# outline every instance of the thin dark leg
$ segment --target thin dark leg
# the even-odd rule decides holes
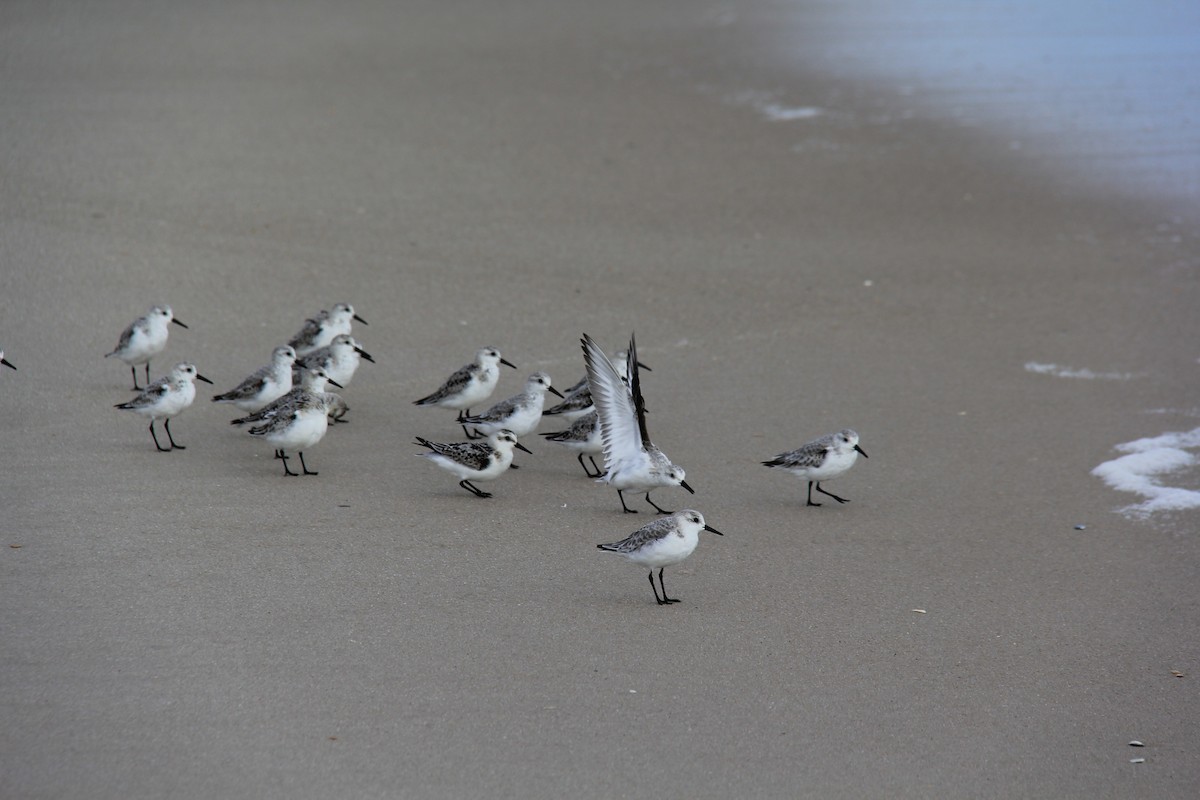
[[[675,513],[670,511],[663,509],[653,502],[650,498],[650,493],[646,492],[645,498],[647,502],[655,508],[658,514],[666,514]]]
[[[822,505],[813,501],[811,496],[814,483],[813,481],[808,481],[808,496],[806,506],[813,506],[818,507]]]
[[[470,416],[470,409],[460,410],[458,415],[457,422],[461,425],[468,440],[483,438],[480,434],[472,432],[467,426],[464,420],[468,416]]]
[[[133,379],[133,391],[141,391],[142,387],[138,385],[136,370],[135,366],[131,365],[131,372]]]
[[[148,386],[150,382],[150,375],[149,360],[145,364],[145,377],[146,385]]]
[[[665,585],[663,582],[663,568],[660,568],[659,573],[659,583],[662,589],[663,604],[667,604],[680,602],[679,598],[669,598],[665,590]],[[651,573],[651,578],[653,574]]]
[[[302,452],[298,452],[299,457],[301,461],[303,473],[305,475],[318,475],[319,473],[315,471],[310,471],[307,467],[304,460]]]
[[[654,582],[654,574],[652,569],[649,574],[649,580],[651,584],[657,604],[662,605],[666,603],[658,597],[658,590]]]
[[[283,449],[275,449],[274,459],[286,459]]]
[[[596,470],[596,473],[594,477],[602,477],[604,473],[601,469],[596,463],[593,456],[589,456],[589,461],[591,461],[592,465]]]
[[[822,489],[819,482],[816,482],[816,489],[817,491],[830,497],[843,504],[849,502],[849,500],[838,496],[828,492]]]
[[[164,420],[164,429],[166,430],[172,449],[186,449],[186,446],[181,446],[175,443],[171,434],[169,427],[169,419]]]
[[[279,450],[280,455],[284,468],[285,472],[285,476],[298,476],[298,474],[291,471],[288,465],[289,458],[283,450]]]
[[[154,429],[154,421],[152,418],[149,428],[151,434],[155,444],[156,448],[161,452],[170,452],[171,448],[165,447],[160,446]]]
[[[634,509],[629,509],[625,503],[623,496],[623,491],[618,489],[618,494],[620,499],[625,513],[638,513],[638,511]]]
[[[488,498],[493,497],[491,493],[481,491],[468,480],[465,479],[460,481],[459,485],[475,494],[477,496],[483,498]]]
[[[593,474],[586,464],[583,459],[584,455],[583,453],[579,453],[577,457],[580,464],[589,478],[597,478],[602,474],[597,466],[597,471]],[[589,456],[594,466],[595,466],[594,460]]]

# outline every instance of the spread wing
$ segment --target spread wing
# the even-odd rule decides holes
[[[606,464],[610,465],[619,460],[635,456],[644,450],[644,445],[650,441],[645,431],[644,408],[640,400],[640,387],[634,362],[633,391],[623,382],[611,362],[590,336],[584,334],[581,340],[593,401],[598,413],[602,434]]]

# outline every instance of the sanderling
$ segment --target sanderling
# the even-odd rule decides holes
[[[503,358],[497,349],[489,347],[479,349],[476,355],[476,361],[461,368],[454,373],[433,393],[413,402],[419,406],[434,405],[459,411],[458,420],[461,423],[465,415],[469,415],[470,407],[488,398],[495,389],[499,372],[497,364],[502,364],[514,368],[513,364]],[[468,438],[473,437],[464,423],[463,428]]]
[[[484,492],[473,485],[472,481],[488,481],[496,479],[507,471],[512,461],[514,447],[530,453],[530,451],[518,442],[517,437],[512,431],[506,429],[491,433],[485,442],[439,443],[416,436],[416,443],[429,448],[432,452],[418,454],[459,477],[459,485],[482,498],[492,497],[492,493]]]
[[[340,303],[334,306],[332,310],[322,310],[315,316],[307,320],[303,326],[288,343],[295,349],[298,357],[303,357],[322,347],[329,345],[337,335],[351,333],[352,321],[356,320],[366,325],[366,321],[355,313],[354,309],[350,304]]]
[[[0,364],[8,367],[16,371],[16,367],[4,357],[4,350],[0,347]]]
[[[649,578],[657,603],[661,605],[679,602],[679,598],[668,598],[663,581],[663,568],[684,561],[696,548],[699,540],[698,533],[703,530],[719,535],[723,534],[705,523],[704,517],[700,512],[690,509],[673,512],[670,516],[657,519],[640,528],[619,542],[597,545],[598,549],[619,553],[634,563],[650,570]],[[662,589],[661,600],[654,584],[654,568],[658,568],[659,585]]]
[[[373,357],[364,350],[359,342],[350,334],[339,334],[327,345],[317,349],[299,359],[293,370],[297,374],[308,366],[321,366],[332,380],[344,387],[348,386],[359,366],[361,358],[374,363]]]
[[[171,306],[153,306],[148,314],[135,320],[123,331],[116,347],[104,357],[116,356],[130,366],[134,383],[133,390],[138,391],[143,389],[137,384],[136,365],[145,364],[146,381],[149,382],[150,359],[165,349],[168,338],[168,324],[173,323],[184,328],[189,327],[174,317]]]
[[[765,466],[782,469],[808,481],[808,506],[821,506],[813,501],[811,496],[815,482],[816,490],[831,497],[840,503],[845,503],[850,501],[821,489],[820,482],[838,477],[847,472],[855,463],[859,454],[868,456],[858,445],[859,437],[855,430],[845,429],[837,433],[824,436],[809,442],[794,450],[780,454],[771,460],[762,462]]]
[[[290,391],[256,411],[244,417],[232,420],[230,424],[238,426],[269,421],[283,413],[287,413],[296,404],[310,405],[319,402],[324,402],[335,406],[340,396],[325,391],[327,384],[342,388],[337,382],[331,380],[326,372],[321,367],[310,367],[302,373],[300,386],[293,387]]]
[[[114,405],[117,409],[130,410],[150,418],[149,428],[156,447],[160,451],[167,452],[173,449],[187,449],[174,442],[169,427],[170,419],[183,411],[193,403],[195,395],[194,380],[200,380],[211,384],[210,379],[198,374],[196,366],[186,363],[179,363],[166,376],[149,384],[131,401]],[[163,447],[159,444],[154,428],[154,422],[158,419],[162,419],[171,447]]]
[[[540,422],[546,393],[549,392],[561,397],[561,393],[552,386],[551,378],[547,373],[538,371],[528,377],[523,392],[494,404],[484,413],[472,416],[463,416],[462,423],[472,427],[484,436],[503,429],[511,430],[516,436],[521,437],[533,432]]]
[[[637,513],[624,503],[623,489],[645,492],[647,502],[660,513],[671,513],[654,504],[648,494],[656,487],[677,485],[694,494],[694,490],[686,483],[684,469],[673,464],[661,450],[653,444],[648,435],[645,418],[645,404],[641,393],[635,342],[631,336],[627,360],[628,385],[622,380],[618,371],[586,332],[581,340],[591,389],[598,414],[604,446],[605,474],[597,480],[617,489],[625,513]]]
[[[564,401],[542,412],[544,416],[559,416],[566,421],[574,421],[592,412],[594,408],[589,382],[586,375],[564,393]],[[621,350],[616,353],[612,362],[623,380],[628,380],[627,371],[627,350]],[[638,362],[638,368],[647,371],[652,371],[645,363]]]
[[[577,452],[577,457],[581,466],[589,478],[599,478],[603,473],[594,460],[594,455],[602,453],[604,448],[598,418],[598,412],[594,410],[575,420],[566,430],[541,434],[549,441],[555,442]],[[594,474],[583,461],[586,454],[595,469]]]
[[[246,378],[233,390],[213,397],[212,402],[230,403],[247,412],[257,411],[290,391],[293,385],[293,375],[292,370],[296,355],[294,349],[287,344],[275,348],[272,354],[272,361],[269,365],[262,367]]]
[[[250,435],[261,437],[275,445],[277,458],[282,459],[286,476],[297,476],[289,469],[287,450],[295,450],[300,459],[304,475],[318,475],[306,467],[303,451],[316,445],[324,436],[328,428],[330,406],[339,396],[322,391],[327,382],[336,386],[320,368],[311,368],[305,373],[305,388],[295,389],[258,412],[242,419],[234,420],[231,424],[261,423],[247,430]]]

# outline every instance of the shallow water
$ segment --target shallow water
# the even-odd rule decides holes
[[[1164,199],[1182,211],[1200,211],[1200,3],[1187,0],[1060,0],[1050,3],[1016,0],[989,2],[950,2],[946,0],[870,0],[855,3],[794,1],[796,25],[786,32],[787,57],[804,66],[842,77],[878,81],[896,92],[899,103],[969,126],[984,126],[1004,132],[1009,148],[1050,167],[1143,197]]]

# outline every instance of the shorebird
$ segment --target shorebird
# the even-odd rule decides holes
[[[118,409],[129,410],[150,418],[149,429],[157,449],[163,452],[186,448],[174,442],[169,426],[171,419],[193,404],[195,393],[194,380],[212,383],[208,378],[198,374],[196,367],[188,363],[179,363],[166,376],[147,385],[133,400],[115,405]],[[164,447],[159,444],[154,428],[154,422],[162,418],[171,447]]]
[[[282,396],[291,390],[293,385],[293,364],[295,360],[295,351],[289,344],[274,348],[271,363],[257,370],[230,391],[213,397],[212,402],[229,403],[247,412],[254,412]]]
[[[502,429],[510,430],[519,437],[532,433],[540,423],[547,391],[562,398],[561,393],[552,386],[551,378],[547,373],[538,371],[532,374],[527,379],[524,391],[495,404],[482,414],[463,417],[463,423],[472,427],[479,433],[486,435]]]
[[[672,513],[653,503],[648,493],[656,488],[666,486],[680,486],[694,495],[694,491],[686,482],[684,469],[675,465],[650,439],[645,422],[645,404],[641,393],[635,340],[631,337],[627,359],[628,386],[621,378],[620,374],[596,343],[585,333],[581,340],[590,385],[599,419],[604,446],[605,472],[598,480],[617,489],[625,513],[637,513],[625,505],[623,490],[644,492],[648,503],[660,514]]]
[[[650,570],[649,578],[657,603],[661,605],[679,602],[678,598],[668,598],[663,581],[663,568],[683,562],[696,548],[699,540],[699,532],[706,531],[719,535],[724,535],[719,531],[706,524],[702,513],[691,509],[684,509],[650,522],[619,542],[597,545],[598,549],[621,554],[635,564]],[[658,568],[659,585],[662,589],[661,599],[654,583],[654,568]]]
[[[455,372],[434,392],[414,402],[417,406],[428,406],[433,405],[445,408],[459,410],[458,421],[461,425],[465,416],[469,415],[471,406],[487,399],[495,389],[499,373],[497,364],[503,364],[515,369],[513,364],[503,358],[497,349],[490,347],[484,347],[477,352],[475,362],[464,366]],[[468,439],[475,438],[465,424],[463,430]]]
[[[318,366],[323,368],[331,379],[343,387],[348,386],[359,366],[361,358],[374,363],[373,357],[363,349],[360,343],[350,334],[339,334],[328,344],[298,359],[293,369],[294,377],[307,367]]]
[[[299,409],[307,411],[319,405],[325,409],[327,416],[335,414],[339,408],[345,409],[345,403],[339,395],[325,391],[327,384],[342,388],[339,384],[331,380],[322,368],[315,367],[306,369],[301,378],[301,384],[257,411],[244,417],[232,420],[230,424],[240,426],[249,424],[263,426],[274,424],[278,418],[290,416]],[[287,465],[286,448],[276,447],[275,457],[284,460],[285,474],[293,475]],[[310,473],[305,466],[305,472]],[[304,462],[301,455],[302,467]]]
[[[440,443],[430,441],[421,437],[416,437],[416,443],[429,448],[431,452],[418,454],[460,478],[459,485],[481,498],[490,498],[492,494],[479,489],[471,482],[493,480],[504,474],[511,464],[514,448],[531,452],[517,441],[517,437],[511,430],[500,430],[489,435],[486,442]]]
[[[116,347],[104,357],[116,356],[130,367],[133,378],[133,391],[142,391],[137,381],[136,365],[145,364],[145,379],[149,383],[150,359],[164,350],[168,339],[168,325],[172,323],[186,329],[188,326],[176,319],[170,306],[153,306],[146,315],[135,320],[122,333]]]
[[[851,429],[845,429],[837,433],[827,435],[811,441],[794,450],[780,454],[771,460],[762,462],[765,466],[782,469],[808,481],[808,491],[807,506],[821,506],[813,501],[811,496],[815,484],[817,491],[831,497],[841,504],[850,501],[821,489],[820,482],[842,476],[854,465],[860,453],[864,458],[868,456],[858,445],[859,435]]]
[[[351,304],[339,303],[330,310],[323,310],[313,317],[307,320],[302,328],[288,342],[295,350],[298,357],[303,357],[322,347],[329,345],[337,335],[351,333],[352,321],[356,320],[366,326],[366,321],[356,313]]]

